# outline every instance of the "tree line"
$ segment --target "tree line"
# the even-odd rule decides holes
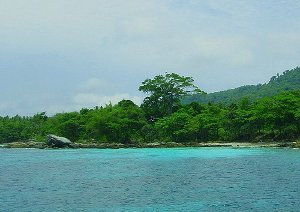
[[[170,74],[166,73],[144,81],[138,89],[148,94],[140,107],[129,100],[123,100],[115,105],[109,104],[103,107],[96,107],[92,109],[84,108],[77,112],[58,113],[54,116],[48,117],[45,112],[38,113],[30,117],[22,117],[18,115],[13,117],[0,117],[0,143],[6,143],[18,141],[44,141],[46,134],[54,134],[68,138],[75,142],[97,143],[98,142],[131,144],[161,142],[171,142],[186,143],[216,141],[244,141],[251,142],[271,140],[276,141],[293,141],[300,138],[300,90],[283,92],[272,97],[266,97],[253,102],[246,97],[234,103],[229,104],[217,103],[200,103],[194,102],[184,105],[181,100],[187,95],[204,92],[194,85],[192,77],[184,77],[174,73]]]

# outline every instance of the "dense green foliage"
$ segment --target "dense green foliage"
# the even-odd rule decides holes
[[[146,113],[147,117],[160,118],[169,115],[175,111],[178,107],[182,98],[186,96],[198,93],[203,93],[198,87],[193,84],[193,77],[187,77],[181,76],[175,73],[167,73],[164,75],[160,75],[156,76],[152,79],[146,79],[138,89],[150,95],[145,98],[141,106]]]
[[[45,113],[39,113],[31,117],[0,117],[0,143],[4,143],[18,141],[28,141],[32,140],[43,141],[48,133],[66,137],[76,142],[96,142],[134,144],[140,143],[165,142],[178,142],[183,143],[217,141],[263,141],[268,140],[285,141],[287,140],[292,141],[300,138],[300,90],[282,92],[272,97],[266,97],[255,101],[251,101],[246,97],[234,103],[229,104],[209,103],[208,104],[192,102],[193,103],[183,105],[176,101],[176,107],[172,107],[172,112],[160,114],[157,119],[148,119],[148,107],[139,107],[129,100],[123,100],[114,106],[110,104],[103,107],[91,109],[82,109],[78,112],[60,113],[48,118]],[[270,84],[284,78],[279,76]],[[164,105],[157,107],[158,110],[164,109]]]
[[[202,103],[206,103],[210,102],[215,103],[220,103],[220,102],[228,104],[237,102],[238,101],[245,97],[249,98],[249,100],[254,101],[264,97],[271,97],[284,91],[300,90],[300,67],[295,67],[297,68],[291,70],[287,70],[280,75],[273,76],[268,83],[264,84],[252,85],[248,85],[228,90],[212,93],[206,95],[202,95],[196,94],[191,96],[184,99],[184,103],[198,102]]]

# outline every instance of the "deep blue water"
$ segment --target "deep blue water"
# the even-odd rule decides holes
[[[48,150],[28,149],[0,149],[0,211],[250,211],[300,211],[300,150],[294,149],[242,148],[238,149],[230,148],[173,148],[171,149],[117,149],[113,150],[105,149]]]

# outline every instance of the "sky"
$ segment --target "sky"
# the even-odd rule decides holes
[[[300,0],[294,0],[127,0],[0,0],[0,116],[15,115],[29,116],[46,111],[49,116],[61,112],[77,111],[83,108],[90,108],[129,99],[140,105],[145,96],[137,89],[145,79],[167,72],[193,77],[197,86],[208,93],[237,87],[250,84],[266,83],[272,76],[300,65]]]

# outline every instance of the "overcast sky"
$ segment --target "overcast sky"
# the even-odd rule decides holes
[[[137,103],[142,102],[143,94],[137,90],[142,81],[167,71],[194,77],[196,85],[206,92],[218,91],[249,84],[266,83],[270,77],[286,70],[294,68],[300,64],[300,0],[294,0],[125,0],[0,0],[0,109],[0,116],[11,115],[32,115],[38,112],[47,111],[48,116],[58,112],[74,111],[84,107],[89,108],[111,102],[115,103],[123,99],[130,99]]]

